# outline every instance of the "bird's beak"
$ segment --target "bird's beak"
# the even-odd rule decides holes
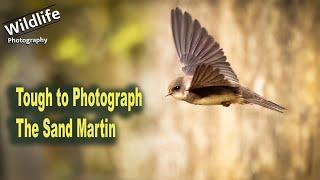
[[[167,97],[171,95],[172,95],[172,93],[168,93],[165,97]]]

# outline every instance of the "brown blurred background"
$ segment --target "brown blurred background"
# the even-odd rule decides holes
[[[319,82],[320,74],[320,1],[281,0],[259,1],[248,0],[168,1],[114,1],[76,1],[56,2],[55,8],[62,14],[60,22],[29,34],[22,37],[48,37],[48,45],[8,45],[3,30],[1,36],[0,61],[0,151],[1,171],[0,179],[44,179],[48,180],[65,179],[233,179],[320,179],[320,86]],[[8,85],[19,83],[31,88],[41,83],[96,85],[107,88],[122,88],[131,83],[137,83],[144,92],[145,107],[143,112],[128,119],[113,116],[118,128],[118,139],[115,145],[52,146],[48,145],[12,145],[9,141],[6,123],[9,113],[6,92]],[[177,6],[188,11],[214,36],[223,48],[241,82],[262,95],[288,108],[288,112],[281,114],[255,106],[232,105],[228,108],[220,106],[196,106],[164,97],[169,81],[179,74],[177,58],[170,29],[170,10]],[[0,20],[3,22],[51,4],[46,1],[2,1],[0,8]]]

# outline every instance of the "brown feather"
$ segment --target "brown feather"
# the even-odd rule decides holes
[[[209,35],[206,29],[200,25],[197,19],[193,20],[191,16],[188,12],[183,12],[178,8],[171,11],[171,20],[172,30],[174,41],[179,58],[182,65],[182,69],[186,75],[193,75],[198,65],[203,64],[211,64],[213,65],[218,62],[226,62],[226,58],[223,51],[218,44],[211,35]],[[234,78],[238,82],[235,74],[231,68],[228,74],[232,73]],[[230,66],[228,62],[228,66]],[[214,66],[211,67],[215,68]]]
[[[241,87],[241,90],[242,96],[244,99],[245,103],[260,105],[260,106],[282,113],[287,109],[275,103],[265,99],[261,96],[245,87]]]

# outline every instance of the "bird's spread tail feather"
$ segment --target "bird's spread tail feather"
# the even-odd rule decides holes
[[[265,99],[261,96],[250,90],[246,88],[242,87],[241,89],[242,91],[242,95],[244,99],[245,104],[246,103],[259,105],[266,108],[282,113],[287,109],[277,104]]]

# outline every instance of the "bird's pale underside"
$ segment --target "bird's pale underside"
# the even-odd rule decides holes
[[[208,34],[205,28],[201,26],[197,19],[193,20],[190,14],[186,12],[183,13],[179,8],[171,10],[171,23],[173,36],[175,45],[182,68],[185,76],[179,77],[170,83],[168,90],[170,95],[179,100],[183,100],[192,104],[203,105],[219,105],[228,106],[233,103],[244,104],[255,104],[280,112],[284,112],[285,108],[265,99],[261,96],[250,90],[240,85],[237,76],[226,59],[227,59],[222,49],[212,36]]]

